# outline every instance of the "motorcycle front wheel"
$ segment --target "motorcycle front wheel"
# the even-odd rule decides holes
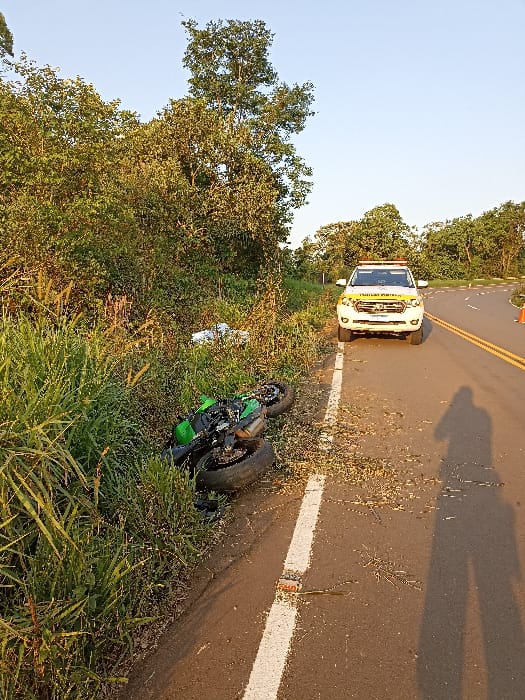
[[[284,382],[278,381],[268,381],[255,388],[252,394],[257,401],[267,407],[267,418],[273,418],[285,412],[290,409],[295,399],[295,392],[292,386]]]
[[[272,443],[262,438],[237,440],[230,449],[218,448],[204,454],[198,461],[195,469],[197,486],[202,489],[213,490],[219,492],[227,492],[236,491],[254,482],[271,467],[275,460],[275,455]]]

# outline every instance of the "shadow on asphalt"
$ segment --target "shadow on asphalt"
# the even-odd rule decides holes
[[[525,644],[519,606],[513,591],[514,582],[521,579],[514,527],[514,511],[501,496],[500,479],[492,464],[491,419],[487,411],[473,404],[471,388],[464,386],[459,389],[435,430],[435,438],[448,441],[447,455],[443,458],[440,472],[441,490],[438,498],[426,597],[420,636],[417,672],[422,697],[434,700],[456,700],[463,697],[475,697],[480,688],[462,688],[467,667],[470,681],[476,676],[487,688],[487,697],[493,700],[523,698],[525,693]],[[480,629],[486,668],[474,668],[475,656],[469,648],[477,636],[470,631],[467,637],[467,606],[471,620],[472,610],[479,610],[480,622],[474,621],[475,629]]]

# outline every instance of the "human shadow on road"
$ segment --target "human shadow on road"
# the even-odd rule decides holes
[[[514,516],[512,508],[502,499],[500,479],[492,465],[491,421],[487,411],[473,404],[471,389],[464,386],[457,391],[450,406],[435,429],[437,440],[448,440],[448,451],[442,462],[440,473],[441,491],[437,500],[436,520],[420,638],[417,666],[418,681],[422,697],[434,700],[482,697],[484,684],[491,700],[525,698],[525,643],[518,602],[513,591],[513,581],[521,577],[514,530]],[[485,668],[475,668],[476,659],[482,663],[482,655],[473,656],[471,648],[475,633],[466,638],[467,602],[471,611],[472,602],[476,600],[480,615]],[[462,684],[467,667],[470,679],[478,677],[480,685],[463,689]]]

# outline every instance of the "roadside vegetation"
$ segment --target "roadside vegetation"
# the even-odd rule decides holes
[[[361,221],[328,224],[294,251],[285,245],[294,211],[305,203],[311,187],[311,172],[292,144],[312,114],[313,86],[282,83],[268,58],[273,36],[262,21],[217,21],[200,28],[193,20],[184,21],[188,42],[183,62],[190,74],[188,95],[169,101],[149,123],[114,102],[107,102],[81,78],[62,78],[56,68],[38,66],[22,52],[14,59],[15,41],[0,13],[0,145],[4,161],[0,176],[0,387],[2,392],[0,434],[0,692],[1,698],[95,698],[103,685],[125,682],[113,673],[132,652],[138,634],[163,611],[212,540],[214,525],[195,508],[195,484],[186,472],[168,468],[158,457],[176,417],[194,405],[199,394],[229,395],[262,379],[284,379],[298,384],[323,351],[323,327],[334,315],[337,288],[331,283],[363,256],[407,256],[419,276],[456,279],[524,274],[524,204],[507,203],[479,218],[432,224],[418,236],[403,222],[396,207],[387,203],[367,213]],[[221,322],[250,333],[245,345],[223,342],[193,345],[191,334]]]
[[[525,283],[521,283],[516,289],[511,298],[511,302],[516,306],[521,308],[525,303]]]
[[[160,615],[167,600],[174,604],[176,592],[211,540],[214,525],[195,508],[195,483],[185,471],[171,468],[158,458],[176,414],[194,404],[199,393],[227,395],[262,378],[282,377],[297,383],[321,351],[318,330],[333,313],[333,303],[319,287],[317,299],[291,312],[274,288],[247,298],[239,306],[223,287],[222,305],[251,333],[245,347],[228,343],[194,346],[187,337],[170,335],[150,319],[138,327],[116,313],[125,306],[116,302],[95,318],[72,308],[70,290],[56,291],[49,282],[28,289],[23,278],[12,276],[8,288],[2,289],[3,314],[0,324],[1,439],[0,444],[0,583],[3,592],[0,607],[0,697],[94,697],[102,684],[122,682],[112,671],[120,658],[132,652],[137,632]]]
[[[476,286],[482,286],[504,284],[515,283],[519,284],[520,280],[515,276],[507,278],[491,278],[459,279],[455,279],[433,280],[429,281],[429,287],[453,287]]]
[[[289,253],[289,265],[307,279],[318,279],[323,273],[326,279],[335,280],[340,277],[347,277],[358,259],[381,259],[406,258],[417,277],[433,281],[436,286],[442,284],[482,283],[499,279],[513,280],[525,275],[525,202],[517,203],[508,201],[475,218],[470,214],[450,220],[428,224],[420,231],[409,226],[402,218],[396,206],[387,202],[368,211],[359,221],[346,221],[324,225],[311,237],[305,239],[300,247]]]

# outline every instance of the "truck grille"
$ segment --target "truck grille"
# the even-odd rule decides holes
[[[358,299],[354,301],[354,306],[356,311],[370,314],[403,313],[406,309],[406,303],[401,300],[376,300]]]

